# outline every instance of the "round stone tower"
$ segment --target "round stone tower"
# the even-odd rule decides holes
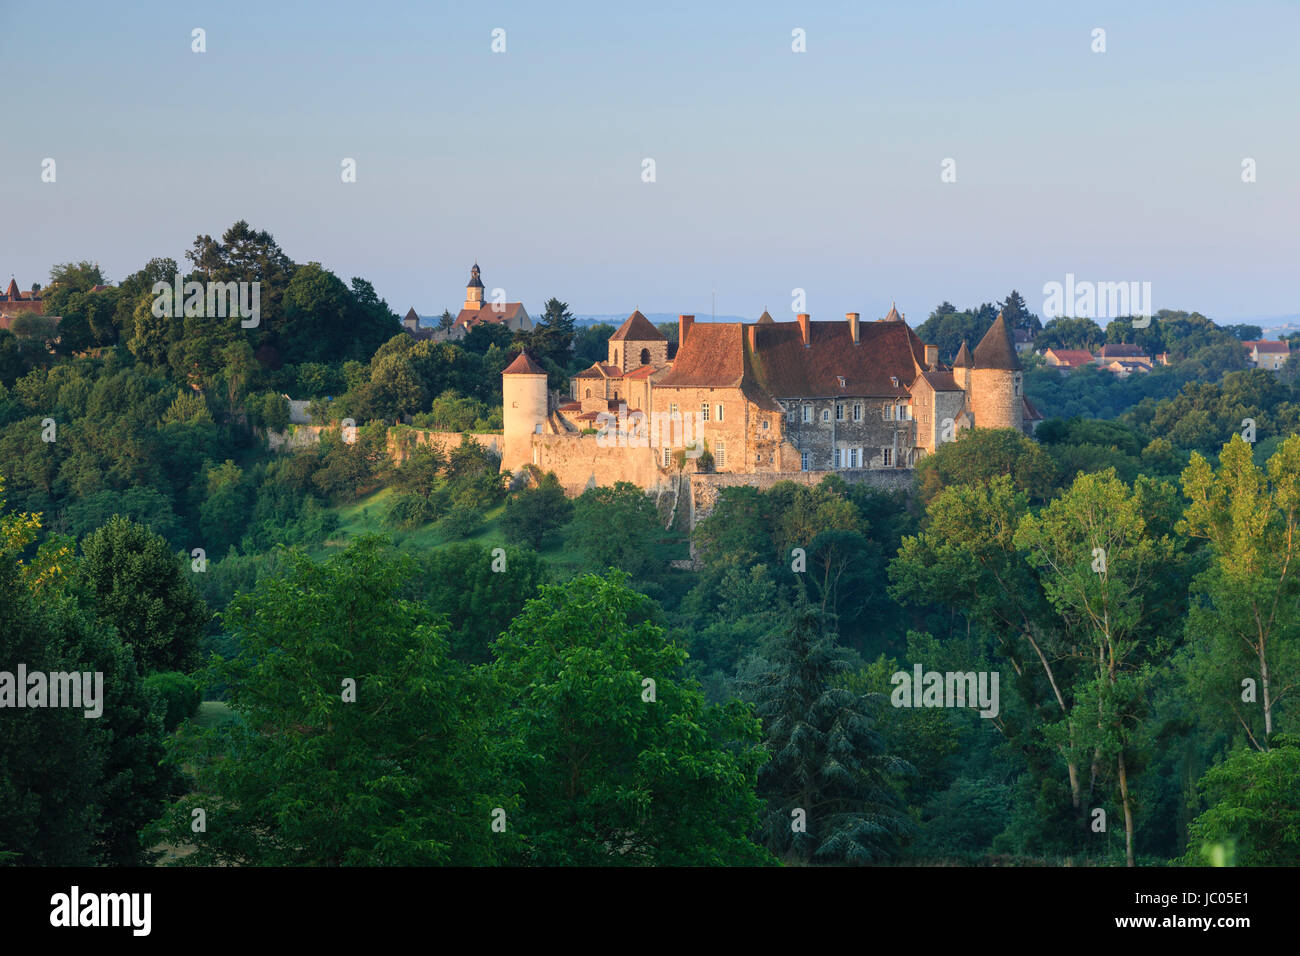
[[[532,436],[541,433],[548,414],[546,370],[523,352],[503,371],[503,442],[501,472],[513,472],[533,461]]]
[[[969,373],[970,381],[969,403],[974,419],[974,426],[980,428],[1011,428],[1022,431],[1023,421],[1023,372],[1001,313],[975,349]]]

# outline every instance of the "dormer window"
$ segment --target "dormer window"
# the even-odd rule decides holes
[[[891,380],[892,386],[896,388],[899,387],[899,380],[897,376],[891,376]]]
[[[845,377],[841,376],[837,376],[839,387],[843,390],[846,386],[846,381]]]

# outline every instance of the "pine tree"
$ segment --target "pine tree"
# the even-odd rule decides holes
[[[765,744],[772,758],[760,771],[758,791],[767,800],[763,839],[768,849],[788,862],[876,864],[896,856],[912,826],[888,780],[893,775],[914,772],[910,764],[885,752],[883,740],[875,728],[870,697],[833,686],[834,676],[849,667],[834,634],[825,632],[824,615],[802,592],[769,652],[770,668],[748,684],[749,694],[763,723]]]

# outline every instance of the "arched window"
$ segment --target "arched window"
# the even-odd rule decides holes
[[[591,398],[592,393],[590,388],[589,388],[587,389],[586,390],[586,396],[587,398]]]
[[[618,350],[614,350],[613,365],[617,366],[619,363]]]
[[[649,350],[642,348],[640,355],[640,365],[646,365],[650,364],[650,355]]]

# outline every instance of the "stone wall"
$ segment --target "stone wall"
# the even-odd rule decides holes
[[[648,491],[669,480],[670,474],[655,465],[655,448],[645,447],[632,448],[603,443],[596,435],[533,435],[532,440],[533,462],[543,473],[554,472],[568,495],[577,496],[591,486],[610,486],[620,481],[628,481]]]
[[[726,487],[745,486],[767,491],[780,481],[791,481],[803,485],[814,486],[830,475],[838,475],[847,483],[868,484],[880,490],[910,492],[913,487],[914,473],[911,469],[847,469],[835,471],[804,471],[781,473],[732,474],[690,474],[690,525],[692,529],[712,511],[717,502],[719,490]]]
[[[292,425],[283,432],[267,432],[268,449],[279,452],[299,450],[319,443],[321,432],[334,426],[306,425]],[[415,444],[429,444],[436,441],[446,453],[461,443],[461,433],[408,428],[405,432],[413,435]],[[467,433],[472,441],[497,454],[501,455],[503,435],[497,433]],[[402,462],[407,456],[391,428],[387,440],[388,451],[396,463]]]

